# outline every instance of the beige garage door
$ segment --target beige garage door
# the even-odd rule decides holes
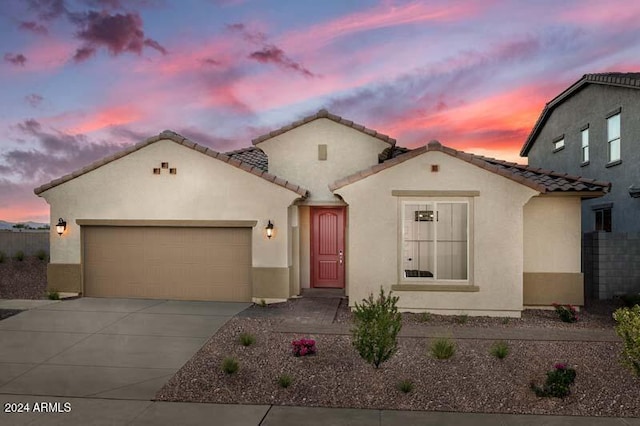
[[[226,301],[251,301],[251,228],[191,228],[169,227],[110,227],[88,226],[83,228],[84,295],[96,297],[118,297]]]

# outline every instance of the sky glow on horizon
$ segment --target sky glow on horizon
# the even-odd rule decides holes
[[[435,139],[452,148],[526,164],[517,154],[546,103],[586,73],[640,71],[640,2],[587,0],[542,1],[344,1],[307,2],[220,0],[7,0],[0,2],[0,78],[3,84],[0,99],[0,220],[49,222],[49,204],[32,193],[34,188],[167,129],[221,152],[251,146],[251,139],[317,111],[322,108],[397,139],[397,145],[414,148]]]

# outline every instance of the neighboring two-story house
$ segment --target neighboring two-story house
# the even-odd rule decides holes
[[[605,197],[582,201],[583,263],[587,296],[603,299],[623,294],[640,292],[640,73],[605,73],[601,74],[587,74],[553,99],[546,105],[520,152],[521,156],[528,157],[530,166],[565,172],[570,175],[587,176],[612,183],[612,188]]]

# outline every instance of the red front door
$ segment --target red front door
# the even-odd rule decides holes
[[[345,213],[346,209],[342,207],[336,208],[326,208],[316,207],[311,209],[311,286],[315,288],[321,287],[332,288],[344,288],[345,255],[344,251]]]

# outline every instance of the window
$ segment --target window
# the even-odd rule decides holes
[[[469,222],[469,203],[465,201],[416,201],[403,201],[403,219],[401,275],[404,281],[468,280]]]
[[[621,159],[620,150],[620,112],[607,119],[608,150],[609,154],[609,162],[617,161]]]
[[[586,163],[589,162],[589,129],[587,128],[581,131],[581,157],[582,163]]]
[[[611,215],[612,211],[611,208],[602,208],[594,210],[595,214],[595,227],[596,231],[600,231],[611,232],[612,228],[612,224]]]
[[[564,148],[565,144],[564,138],[560,139],[559,139],[553,142],[554,148],[554,152],[558,151]]]

